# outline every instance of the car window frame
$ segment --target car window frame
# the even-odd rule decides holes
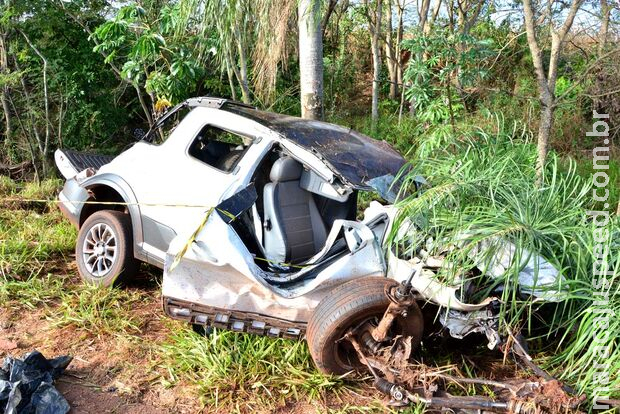
[[[194,136],[188,143],[185,149],[185,156],[195,162],[197,162],[201,165],[206,166],[215,171],[228,176],[235,175],[239,172],[239,164],[243,161],[249,150],[256,142],[256,137],[230,130],[231,129],[224,128],[211,122],[206,122],[199,128]],[[250,139],[251,143],[245,148],[241,156],[231,171],[224,171],[193,156],[188,152],[196,139],[207,126],[210,126],[226,132],[234,134],[240,137]]]

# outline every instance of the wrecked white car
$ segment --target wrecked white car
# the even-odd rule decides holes
[[[403,354],[407,356],[420,344],[424,333],[423,307],[458,339],[474,331],[486,334],[491,348],[500,342],[492,296],[479,303],[466,303],[460,293],[463,283],[441,284],[434,275],[442,263],[431,257],[399,258],[385,243],[397,210],[393,207],[395,180],[406,166],[406,160],[387,144],[340,126],[261,111],[249,106],[222,99],[194,97],[167,112],[140,142],[113,158],[58,149],[55,162],[67,181],[59,197],[62,211],[80,230],[75,252],[79,271],[85,281],[105,285],[133,276],[139,260],[164,268],[163,303],[167,315],[190,323],[276,337],[307,338],[314,361],[322,371],[341,374],[366,364],[375,375],[369,361],[385,349],[392,349],[406,337]],[[376,192],[387,204],[372,201],[358,220],[358,192]],[[489,277],[500,275],[501,262],[511,257],[498,257]],[[545,272],[548,285],[557,282],[557,271],[552,267]],[[524,265],[523,282],[531,284],[535,271]],[[174,119],[187,109],[189,113],[176,123]],[[168,124],[176,125],[170,134],[163,131]]]

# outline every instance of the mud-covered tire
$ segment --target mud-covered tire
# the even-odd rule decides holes
[[[385,287],[398,283],[393,280],[383,277],[363,277],[343,284],[337,287],[324,298],[316,307],[309,321],[306,335],[311,355],[318,369],[323,373],[341,375],[353,370],[364,369],[351,345],[345,340],[341,340],[346,332],[364,321],[375,318],[379,321],[390,303],[385,293]],[[423,331],[423,319],[422,314],[418,306],[414,304],[409,310],[406,317],[398,317],[395,323],[400,335],[412,336],[414,348],[419,345]]]
[[[118,211],[110,210],[102,210],[94,213],[87,219],[80,228],[76,244],[76,260],[79,274],[86,283],[104,286],[111,286],[112,284],[126,281],[135,275],[139,267],[139,262],[134,258],[132,225],[128,215]]]

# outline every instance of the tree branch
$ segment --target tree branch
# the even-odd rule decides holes
[[[524,22],[526,29],[528,43],[532,56],[533,63],[539,86],[540,93],[550,94],[542,60],[542,55],[536,36],[534,24],[535,20],[531,0],[523,0],[524,14]]]
[[[329,0],[329,1],[325,15],[324,15],[321,23],[322,33],[322,37],[325,38],[326,31],[330,18],[334,11],[337,4],[338,0]]]
[[[154,123],[153,117],[146,102],[143,97],[141,89],[138,84],[123,77],[121,70],[117,67],[113,61],[110,60],[107,62],[119,81],[133,87],[135,91],[140,104],[150,128]],[[66,8],[63,0],[59,0],[56,2],[61,7],[67,16],[68,16],[86,32],[92,40],[97,46],[100,44],[94,36],[92,30],[77,17]],[[106,60],[109,55],[100,49],[99,52]]]
[[[51,120],[50,122],[49,99],[47,75],[48,62],[44,55],[40,52],[38,48],[34,45],[26,34],[22,30],[18,30],[19,32],[24,38],[29,46],[42,61],[43,63],[43,77],[44,99],[45,121],[45,137],[42,149],[41,148],[42,156],[46,159],[49,147]]]
[[[578,86],[584,81],[589,73],[603,60],[615,54],[620,52],[620,46],[600,56],[587,66],[578,79],[573,81],[572,85],[565,90],[560,96],[556,98],[556,104],[558,103],[568,95]]]

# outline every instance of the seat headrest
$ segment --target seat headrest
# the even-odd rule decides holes
[[[289,157],[284,157],[278,159],[273,165],[270,172],[270,180],[273,182],[279,182],[288,181],[299,180],[301,176],[303,168],[301,164],[295,160]]]

